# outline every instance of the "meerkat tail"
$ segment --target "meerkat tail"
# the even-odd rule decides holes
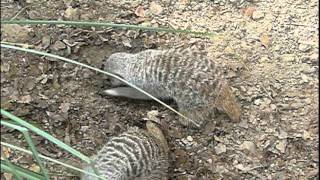
[[[148,100],[153,100],[150,97],[131,87],[118,87],[116,88],[108,89],[104,91],[105,94],[111,96],[124,97],[133,99]]]

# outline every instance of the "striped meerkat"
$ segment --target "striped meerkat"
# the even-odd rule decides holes
[[[93,165],[101,176],[109,180],[167,180],[167,172],[169,164],[168,161],[168,147],[167,142],[164,137],[161,130],[154,124],[148,121],[147,126],[147,131],[135,127],[129,128],[129,130],[117,136],[111,138],[93,158]],[[84,174],[81,180],[97,180],[98,178],[85,174]],[[84,171],[93,172],[92,168],[88,166]]]
[[[189,48],[185,49],[179,48],[178,49],[162,50],[146,50],[135,54],[125,53],[115,53],[106,59],[104,66],[106,71],[120,76],[129,82],[135,85],[156,97],[162,99],[170,98],[175,100],[181,113],[194,121],[190,121],[180,118],[181,123],[185,125],[194,125],[199,127],[209,120],[214,118],[214,109],[224,112],[234,121],[240,121],[241,109],[234,95],[223,76],[221,71],[217,68],[215,64],[207,55],[207,53]],[[119,96],[138,99],[150,99],[149,97],[130,87],[116,87],[105,91],[106,94],[112,96]],[[113,79],[113,85],[119,85],[124,84],[119,81]]]

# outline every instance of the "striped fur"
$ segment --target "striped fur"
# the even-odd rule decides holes
[[[166,147],[163,147],[157,138],[147,131],[136,128],[130,128],[128,131],[110,139],[106,144],[97,154],[94,158],[94,166],[102,176],[109,180],[139,180],[149,180],[153,179],[158,180],[166,179],[168,167],[168,158],[167,151]],[[86,175],[85,175],[81,178],[84,180],[93,180],[98,178]],[[91,168],[88,167],[84,169],[91,172],[93,172]]]
[[[157,97],[172,98],[177,102],[180,112],[188,117],[197,123],[196,125],[200,126],[205,123],[208,119],[212,119],[214,115],[213,113],[215,108],[228,114],[233,121],[238,121],[240,118],[241,111],[236,99],[226,81],[223,77],[221,73],[212,60],[210,60],[205,52],[198,51],[189,48],[189,49],[152,50],[146,50],[136,54],[122,53],[116,53],[111,55],[105,62],[105,70],[119,75],[131,83],[141,88],[151,94]],[[186,125],[191,124],[184,119],[180,121]],[[110,91],[115,95],[114,91]]]

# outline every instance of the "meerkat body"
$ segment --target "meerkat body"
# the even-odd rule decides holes
[[[167,172],[169,164],[168,161],[168,150],[167,143],[161,131],[157,128],[153,128],[152,132],[136,128],[130,128],[128,131],[121,134],[110,139],[97,154],[93,159],[93,165],[101,176],[109,180],[167,180]],[[81,180],[94,180],[99,178],[88,175],[83,175]],[[92,167],[86,167],[85,170],[89,172],[93,172]]]
[[[146,50],[136,54],[124,53],[114,53],[105,61],[105,70],[112,73],[119,75],[127,81],[139,87],[154,96],[163,99],[171,98],[175,100],[178,105],[179,112],[193,120],[193,124],[199,127],[214,117],[214,108],[226,113],[233,121],[239,121],[241,112],[240,107],[237,102],[235,97],[223,76],[212,60],[208,58],[206,53],[195,51],[191,49],[171,49],[169,50]],[[106,94],[113,96],[121,96],[140,99],[144,98],[148,99],[148,96],[144,96],[139,92],[133,90],[129,93],[130,89],[113,88],[105,91]],[[185,119],[181,119],[181,123],[185,125],[190,125],[191,123]]]

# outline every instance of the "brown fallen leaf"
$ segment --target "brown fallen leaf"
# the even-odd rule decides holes
[[[135,14],[139,17],[145,17],[145,11],[142,6],[138,6],[136,10],[135,9]]]
[[[249,8],[246,8],[242,10],[245,16],[249,17],[250,18],[251,18],[253,13],[256,9],[252,7],[247,7]]]
[[[263,33],[260,38],[260,40],[263,46],[267,48],[269,46],[270,42],[270,37],[265,33]]]

